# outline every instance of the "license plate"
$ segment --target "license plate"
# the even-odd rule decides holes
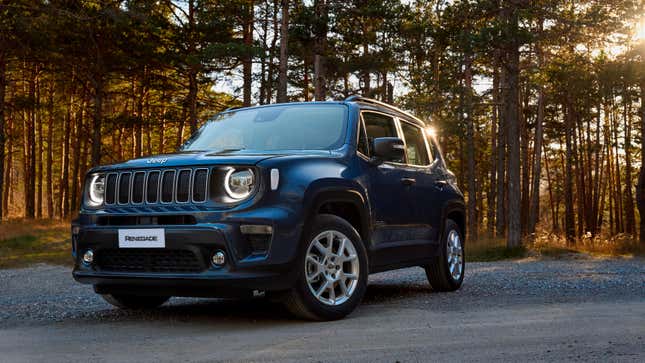
[[[165,229],[118,229],[119,239],[119,248],[165,248]]]

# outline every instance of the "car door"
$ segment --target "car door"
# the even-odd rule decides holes
[[[431,244],[438,243],[441,219],[442,191],[445,184],[445,178],[438,162],[433,159],[430,146],[427,139],[425,129],[401,118],[400,126],[405,145],[407,164],[411,171],[413,181],[408,190],[408,197],[413,201],[410,216],[411,232],[415,240],[422,244]],[[426,252],[432,250],[422,249]]]
[[[409,255],[405,247],[413,237],[412,233],[411,218],[412,210],[414,206],[411,200],[409,190],[410,186],[406,181],[412,178],[411,169],[406,166],[404,160],[387,160],[376,166],[371,165],[367,168],[369,176],[369,193],[373,220],[372,247],[376,251],[371,262],[375,265],[385,265],[400,262],[408,259]],[[400,137],[395,118],[386,114],[369,111],[362,111],[362,120],[367,140],[364,144],[371,145],[374,138],[382,137]],[[359,151],[363,148],[359,139]],[[371,150],[362,151],[371,155]]]

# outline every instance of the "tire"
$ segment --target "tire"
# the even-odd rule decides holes
[[[450,219],[446,219],[445,224],[444,231],[441,239],[440,254],[425,266],[426,275],[433,290],[442,292],[455,291],[461,287],[465,275],[464,240],[458,224]],[[452,265],[455,270],[460,265],[460,273],[452,273],[456,270],[451,271],[451,266],[450,260],[455,261],[457,255],[459,256],[456,263]],[[457,241],[460,247],[460,254],[454,247],[454,237],[458,237]],[[453,244],[453,250],[456,253],[450,253],[449,243]]]
[[[133,295],[111,294],[103,294],[102,296],[104,300],[112,305],[122,309],[134,310],[153,309],[159,307],[171,298],[167,296],[139,296]]]
[[[306,227],[300,246],[296,265],[298,277],[295,287],[287,293],[283,301],[287,309],[297,317],[309,320],[324,321],[341,319],[351,313],[360,303],[366,291],[368,278],[368,264],[367,253],[359,234],[346,220],[333,215],[321,214],[314,217],[313,223]],[[343,239],[345,241],[344,248],[340,251]]]

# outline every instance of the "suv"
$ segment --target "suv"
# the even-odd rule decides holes
[[[122,308],[155,308],[173,296],[228,297],[242,294],[279,296],[291,312],[300,317],[316,320],[340,319],[354,310],[364,296],[370,273],[414,266],[423,266],[434,291],[458,290],[464,278],[464,200],[452,173],[448,171],[435,139],[421,120],[392,106],[355,95],[342,102],[316,102],[281,104],[227,110],[205,123],[178,153],[131,160],[123,163],[93,168],[87,175],[79,218],[73,222],[72,235],[75,280],[94,286],[94,290],[112,304]]]

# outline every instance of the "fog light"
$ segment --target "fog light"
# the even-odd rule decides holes
[[[226,257],[224,252],[220,250],[214,253],[212,257],[212,264],[217,267],[220,267],[224,265],[226,261]]]
[[[84,253],[83,258],[83,263],[85,263],[87,265],[93,264],[94,254],[92,250],[88,250]]]

